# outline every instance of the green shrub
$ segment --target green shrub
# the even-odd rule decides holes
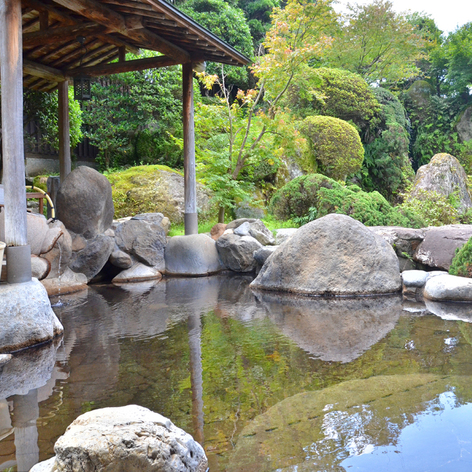
[[[363,191],[357,186],[344,186],[333,180],[319,174],[312,174],[294,179],[275,193],[270,204],[270,211],[279,219],[291,219],[299,225],[303,224],[331,213],[338,213],[347,215],[369,226],[391,226],[420,227],[424,226],[424,220],[410,209],[405,209],[398,207],[394,207],[379,193],[375,191],[368,193]]]
[[[452,261],[449,271],[450,274],[459,276],[468,277],[472,277],[472,237],[460,248],[456,249],[456,253]]]
[[[347,176],[357,172],[361,167],[364,157],[364,149],[357,131],[354,127],[345,121],[335,118],[327,116],[309,116],[301,124],[300,131],[309,139],[309,157],[313,166],[313,169],[336,180],[345,180]]]
[[[329,188],[338,187],[342,187],[339,183],[327,177],[320,174],[310,174],[298,177],[289,182],[276,192],[272,198],[269,206],[269,210],[277,219],[284,220],[303,217],[308,214],[310,208],[319,206],[318,195],[319,189],[325,187]]]
[[[392,93],[385,89],[379,87],[374,89],[374,93],[381,105],[380,122],[371,132],[369,136],[365,135],[365,156],[361,173],[362,188],[367,191],[377,190],[390,201],[395,200],[396,196],[405,189],[414,178],[414,172],[408,157],[410,139],[408,131],[409,125],[404,107]]]
[[[438,226],[459,223],[459,214],[456,207],[456,203],[453,198],[438,193],[434,191],[429,191],[422,189],[416,189],[417,193],[415,197],[407,196],[403,204],[400,206],[403,211],[410,211],[418,215],[424,222],[424,226]]]

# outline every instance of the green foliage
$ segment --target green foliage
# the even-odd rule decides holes
[[[451,34],[449,34],[444,43],[445,56],[447,61],[447,70],[446,83],[449,89],[449,94],[458,94],[466,101],[470,100],[470,88],[472,85],[472,21],[464,25]]]
[[[244,12],[240,9],[223,0],[190,0],[181,7],[182,11],[190,16],[196,21],[224,40],[240,52],[250,58],[254,56],[253,44],[249,27],[245,17]],[[226,65],[223,68],[223,74],[227,76],[229,83],[242,87],[247,86],[248,78],[248,69]],[[217,74],[221,73],[221,65],[213,63],[208,63],[207,68],[208,74]]]
[[[276,192],[271,200],[270,210],[279,219],[292,218],[297,224],[303,224],[331,213],[338,213],[347,215],[369,226],[395,225],[409,227],[423,227],[423,220],[411,210],[391,206],[385,198],[376,191],[369,193],[363,191],[357,186],[344,186],[333,180],[319,174],[311,174],[294,179]]]
[[[439,153],[457,154],[458,146],[458,137],[455,127],[456,117],[460,109],[460,102],[449,98],[432,95],[431,86],[422,80],[412,85],[408,91],[400,96],[411,120],[412,132],[411,155],[415,168],[427,164],[434,155]]]
[[[321,174],[309,174],[293,179],[275,193],[271,200],[269,208],[270,212],[277,218],[281,220],[287,220],[292,218],[303,217],[308,214],[310,208],[319,206],[319,198],[318,193],[321,188],[341,188],[339,183]]]
[[[273,9],[281,5],[281,0],[238,0],[238,6],[244,11],[255,47],[259,45],[270,27],[271,21],[271,14]]]
[[[86,126],[86,134],[90,140],[100,151],[98,161],[102,168],[106,168],[145,163],[164,164],[176,167],[182,165],[182,154],[168,133],[180,137],[182,132],[181,107],[181,75],[178,67],[170,67],[150,70],[125,73],[100,79],[92,84],[92,100],[84,103],[83,120]],[[154,53],[146,52],[141,57],[154,55]]]
[[[309,139],[310,145],[310,156],[313,167],[313,169],[337,180],[345,180],[347,176],[352,174],[359,170],[362,164],[364,157],[364,150],[357,130],[350,124],[340,119],[326,116],[313,116],[305,118],[301,126],[301,132]]]
[[[40,142],[36,142],[36,135],[29,136],[25,136],[26,142],[33,146],[37,144],[42,145],[46,144],[51,145],[55,150],[59,150],[58,114],[58,95],[57,91],[49,93],[27,90],[24,95],[24,123],[33,122],[40,133]],[[83,137],[81,129],[82,123],[82,114],[79,102],[73,99],[73,91],[69,88],[69,108],[70,136],[71,148],[75,148]]]
[[[459,214],[453,197],[448,197],[433,191],[429,191],[422,189],[417,189],[415,198],[409,195],[404,195],[404,201],[399,207],[404,211],[409,211],[418,215],[424,222],[423,226],[438,226],[459,223]]]
[[[368,191],[377,190],[389,201],[393,201],[400,191],[404,191],[415,175],[408,157],[409,143],[409,134],[407,129],[409,125],[405,110],[400,102],[392,93],[385,89],[378,87],[372,90],[381,105],[381,109],[378,126],[372,130],[370,136],[366,136],[365,154],[361,176],[362,187]]]
[[[371,4],[348,4],[348,13],[343,17],[332,48],[328,53],[327,62],[331,67],[337,67],[358,73],[369,83],[396,82],[418,74],[419,70],[416,64],[417,59],[421,57],[424,40],[420,35],[416,34],[415,27],[402,15],[394,12],[392,2],[383,0],[374,0]]]
[[[450,274],[453,275],[472,278],[472,237],[460,248],[456,249],[456,252],[451,264],[449,271]]]
[[[290,87],[284,101],[291,111],[302,118],[315,114],[335,117],[353,123],[361,134],[375,125],[378,120],[377,116],[380,111],[380,106],[372,90],[363,78],[357,74],[343,70],[324,68],[314,68],[306,66],[298,75]]]

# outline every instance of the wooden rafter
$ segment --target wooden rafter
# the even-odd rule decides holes
[[[190,62],[190,55],[184,50],[156,34],[151,32],[145,28],[139,29],[128,29],[125,18],[119,13],[103,4],[93,0],[53,0],[57,3],[75,12],[92,21],[105,26],[111,30],[119,33],[126,37],[143,44],[150,48],[177,59],[182,62]]]

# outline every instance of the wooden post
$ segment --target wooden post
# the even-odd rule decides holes
[[[69,110],[68,85],[68,81],[63,81],[58,84],[58,118],[59,140],[59,150],[60,172],[60,181],[63,182],[66,177],[71,171],[70,133]]]
[[[2,98],[1,102],[3,161],[3,174],[5,209],[5,241],[9,247],[7,251],[8,282],[26,282],[31,280],[31,268],[30,249],[27,242],[27,227],[24,150],[23,137],[23,85],[22,42],[22,23],[21,0],[1,0],[0,5],[0,44],[1,70],[1,88]],[[14,251],[9,251],[13,247]]]
[[[193,72],[191,63],[186,63],[182,65],[183,79],[183,128],[184,150],[184,188],[185,210],[184,215],[185,235],[198,234],[198,223],[197,210],[196,187],[195,148],[194,110],[193,93]]]

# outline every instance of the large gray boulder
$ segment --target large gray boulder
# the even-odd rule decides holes
[[[64,435],[57,440],[54,448],[56,456],[54,461],[48,461],[51,466],[48,470],[40,464],[32,468],[30,472],[59,470],[64,472],[89,471],[115,472],[119,471],[134,472],[206,472],[208,465],[207,459],[203,449],[189,434],[177,427],[168,419],[159,414],[137,405],[130,405],[122,407],[97,409],[79,416],[67,429]]]
[[[164,218],[163,215],[159,214],[148,214],[138,215],[130,219],[119,224],[115,230],[115,240],[117,245],[120,250],[125,252],[140,262],[162,272],[165,270],[164,250],[166,243],[166,232],[162,224]]]
[[[397,256],[391,246],[381,237],[371,231],[361,223],[345,215],[331,214],[303,226],[286,242],[279,247],[268,260],[250,287],[259,289],[318,295],[359,295],[389,293],[401,291],[401,280]]]
[[[223,264],[229,269],[236,272],[251,272],[255,270],[257,266],[257,262],[254,258],[254,252],[261,248],[262,246],[256,239],[251,236],[239,236],[230,232],[220,237],[216,242],[217,249]]]
[[[143,264],[138,261],[129,268],[121,272],[116,276],[112,279],[112,283],[117,284],[127,283],[132,282],[139,282],[151,280],[159,280],[162,278],[162,274],[156,269]]]
[[[29,282],[18,284],[8,284],[0,285],[0,298],[2,302],[0,312],[0,353],[7,353],[48,341],[63,332],[63,328],[52,309],[46,290],[37,279],[33,279]]]
[[[105,232],[111,225],[113,221],[114,211],[111,186],[107,178],[92,168],[85,166],[79,166],[68,175],[58,190],[56,198],[56,217],[63,222],[66,227],[77,234],[82,234],[85,238],[90,239],[101,233]]]
[[[166,274],[177,275],[204,275],[220,272],[224,267],[221,262],[216,246],[215,240],[205,234],[194,234],[196,235],[176,236],[170,238],[165,249]]]
[[[440,227],[431,227],[426,230],[424,239],[418,247],[413,256],[414,260],[432,268],[436,268],[448,271],[455,253],[456,249],[462,247],[472,236],[472,225],[449,225]]]
[[[459,162],[454,156],[445,153],[441,153],[435,155],[428,164],[419,168],[417,172],[413,188],[410,195],[414,197],[422,198],[421,191],[433,191],[439,194],[447,196],[454,195],[458,200],[458,210],[463,213],[472,207],[472,202],[467,183],[467,176],[463,168]]]
[[[233,230],[234,234],[241,236],[252,236],[257,240],[263,245],[271,245],[275,244],[275,239],[271,231],[259,220],[256,220],[252,222],[247,221],[243,223],[237,227]]]
[[[69,266],[70,269],[75,272],[85,274],[88,282],[99,273],[105,265],[109,258],[115,246],[114,239],[103,234],[99,234],[95,238],[88,240],[85,248],[73,254]]]

